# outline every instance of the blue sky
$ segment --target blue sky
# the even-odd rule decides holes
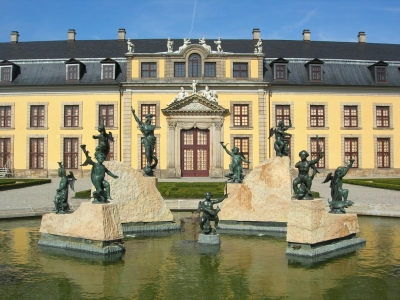
[[[359,30],[367,33],[367,43],[391,43],[400,44],[400,0],[373,1],[369,0],[327,0],[323,1],[309,0],[67,0],[1,0],[0,42],[9,42],[11,30],[19,31],[21,42],[30,41],[65,40],[69,29],[76,29],[76,40],[109,39],[116,39],[118,28],[125,28],[129,37],[134,39],[157,38],[188,38],[196,39],[204,36],[208,39],[232,39],[236,38],[251,39],[253,28],[260,28],[262,39],[302,40],[302,29],[310,29],[312,41],[333,41],[356,42]]]

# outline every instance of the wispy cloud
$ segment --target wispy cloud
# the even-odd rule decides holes
[[[286,31],[292,31],[292,30],[300,28],[304,26],[311,18],[316,12],[319,8],[320,7],[316,7],[315,9],[311,11],[302,19],[296,23],[295,23],[291,25],[284,26],[282,29]]]
[[[400,7],[384,7],[380,8],[377,8],[377,10],[392,12],[400,12]]]
[[[189,36],[188,36],[190,39],[191,35],[193,29],[195,17],[196,9],[197,0],[195,0],[194,3],[194,7],[193,11],[192,20],[191,28],[189,34]]]

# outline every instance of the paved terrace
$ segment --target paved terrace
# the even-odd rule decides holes
[[[0,192],[0,218],[10,218],[40,216],[53,210],[53,200],[60,181],[58,178],[53,178],[52,183],[42,185]],[[400,217],[400,191],[395,191],[344,184],[344,187],[349,189],[349,200],[355,201],[355,205],[347,209],[347,213],[356,213],[362,215],[366,215],[396,217]],[[199,199],[167,199],[166,202],[169,208],[173,210],[196,210],[198,205]],[[320,192],[321,197],[325,199],[326,205],[328,210],[328,204],[326,199],[330,198],[330,191],[329,184],[322,184],[323,178],[316,177],[313,183],[312,190]],[[223,182],[223,179],[198,178],[184,178],[180,179],[159,179],[159,182]],[[75,191],[88,190],[91,186],[90,178],[78,178],[75,184]],[[69,202],[73,209],[76,209],[80,204],[89,200],[73,199],[74,193],[70,191],[71,198]]]

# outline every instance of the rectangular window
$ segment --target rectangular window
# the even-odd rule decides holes
[[[388,138],[378,138],[377,141],[377,167],[380,168],[390,168],[390,139]]]
[[[344,141],[344,158],[346,163],[347,163],[351,160],[349,159],[353,159],[355,160],[352,167],[354,168],[358,168],[358,159],[359,155],[358,150],[358,138],[345,138]]]
[[[174,65],[174,77],[185,77],[185,63],[183,62],[175,62]]]
[[[216,77],[216,63],[212,62],[206,62],[204,68],[205,66],[205,77]]]
[[[311,81],[321,81],[322,79],[322,67],[320,66],[311,66]]]
[[[246,63],[233,63],[233,77],[247,78],[248,76],[248,64]]]
[[[2,167],[7,166],[9,169],[11,166],[11,139],[9,138],[0,138],[0,167]]]
[[[313,127],[325,127],[325,125],[324,118],[325,120],[324,111],[324,105],[311,105],[310,108],[310,126]]]
[[[104,120],[105,127],[114,127],[114,105],[99,105],[99,124],[102,124],[102,120]]]
[[[276,125],[274,126],[278,126],[279,121],[283,121],[285,126],[289,126],[290,120],[290,105],[276,105],[275,108],[275,113]]]
[[[79,105],[65,105],[64,108],[64,127],[78,127],[79,125]]]
[[[11,67],[1,67],[1,81],[11,81]]]
[[[344,127],[358,127],[358,107],[356,106],[344,106]]]
[[[78,155],[79,149],[78,142],[78,138],[64,138],[64,156],[63,160],[64,164],[64,167],[70,169],[77,169],[78,167]]]
[[[150,63],[142,63],[141,66],[141,77],[150,77],[154,78],[157,77],[157,64],[154,62]]]
[[[234,147],[238,147],[240,152],[245,159],[248,160],[249,160],[249,138],[247,137],[234,137]],[[249,164],[243,162],[243,169],[249,169]]]
[[[31,138],[30,141],[30,164],[29,162],[30,169],[43,169],[44,167],[44,138]]]
[[[376,126],[379,127],[389,127],[390,122],[389,117],[389,106],[377,106],[376,109]]]
[[[315,138],[311,138],[311,158],[309,159],[313,160],[317,158],[319,153],[319,151],[317,145],[317,139]],[[325,168],[325,154],[319,161],[316,165],[317,168]],[[319,138],[319,145],[321,148],[321,150],[324,154],[325,152],[325,138]]]
[[[384,67],[376,67],[376,81],[379,82],[384,82],[388,81],[386,79],[386,68]]]
[[[103,65],[102,66],[102,71],[103,75],[102,79],[114,79],[114,75],[115,73],[114,69],[114,65],[111,65],[105,64]]]
[[[151,114],[153,115],[152,119],[152,123],[151,124],[155,126],[156,124],[156,105],[154,104],[142,104],[141,107],[141,121],[144,122],[146,121],[146,116],[147,114]]]
[[[30,127],[44,127],[45,107],[44,105],[31,105],[30,108]]]
[[[144,148],[143,143],[141,143],[141,167],[142,169],[147,166],[147,163],[145,151],[145,146]],[[157,148],[156,145],[157,141],[156,140],[154,147],[153,155],[157,157],[156,148]],[[143,141],[143,137],[142,136],[141,141]],[[154,161],[153,162],[154,164]]]
[[[11,127],[11,106],[0,106],[0,127]],[[0,166],[1,168],[1,164]]]
[[[233,106],[234,113],[233,120],[234,118],[233,122],[235,127],[248,127],[249,125],[249,105],[239,105],[239,104]]]
[[[286,80],[287,78],[287,74],[286,67],[288,66],[284,65],[275,65],[275,79],[280,80]]]
[[[79,65],[67,65],[67,80],[79,80],[79,75],[78,77],[79,71]]]

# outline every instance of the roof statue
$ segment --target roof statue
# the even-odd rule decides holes
[[[183,40],[183,45],[179,47],[179,52],[181,52],[191,44],[190,38],[186,39],[185,37]]]
[[[168,104],[168,106],[175,102],[176,102],[180,101],[189,96],[189,95],[182,86],[180,90],[180,91],[176,97]]]
[[[262,40],[260,37],[255,46],[254,53],[262,53]]]
[[[211,46],[207,45],[206,42],[206,38],[204,37],[200,39],[199,40],[199,44],[203,47],[209,52],[211,52]]]
[[[214,41],[214,42],[217,46],[217,52],[222,53],[223,51],[222,46],[221,44],[222,42],[219,36],[217,41]]]
[[[194,80],[193,80],[190,86],[192,88],[192,92],[193,96],[195,94],[197,94],[197,87],[198,81]]]
[[[130,54],[134,52],[134,47],[136,46],[132,43],[130,38],[129,37],[127,41],[128,53]]]
[[[169,53],[173,52],[173,46],[174,42],[170,40],[170,37],[168,37],[167,44],[167,52]]]
[[[212,101],[218,103],[218,96],[216,91],[211,91],[207,85],[205,88],[206,89],[202,91],[201,96],[205,98],[210,101]]]

